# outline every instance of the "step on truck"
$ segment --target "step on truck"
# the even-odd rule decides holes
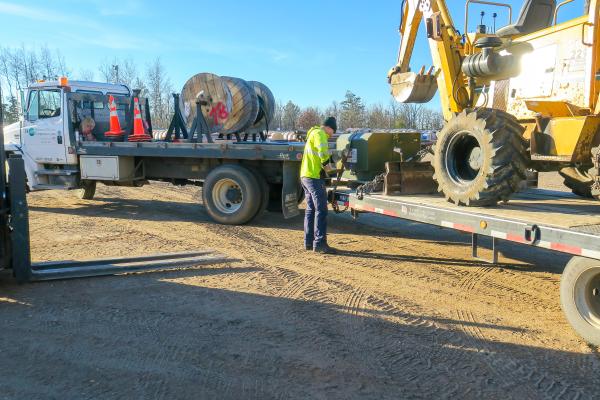
[[[19,121],[5,128],[5,151],[7,156],[19,155],[24,159],[28,190],[60,189],[73,190],[83,199],[92,199],[98,182],[106,185],[140,187],[151,181],[164,181],[179,185],[202,185],[203,200],[208,214],[217,222],[227,224],[244,224],[252,220],[265,210],[282,211],[287,218],[298,214],[298,202],[301,196],[298,176],[303,147],[302,143],[287,143],[263,141],[213,140],[209,133],[198,130],[195,135],[185,138],[180,134],[179,125],[168,139],[143,142],[128,141],[126,137],[132,133],[134,92],[124,85],[76,81],[61,78],[56,81],[39,82],[30,86],[22,96],[22,116]],[[110,128],[109,96],[114,99],[121,126],[126,135],[124,141],[110,141],[105,134]],[[88,116],[95,122],[93,134],[97,140],[87,142],[80,132],[81,123]],[[151,135],[152,129],[149,108],[146,103],[144,110],[144,124]]]

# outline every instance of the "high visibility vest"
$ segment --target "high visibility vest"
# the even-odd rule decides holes
[[[315,179],[319,179],[321,175],[321,171],[324,163],[328,160],[330,156],[328,150],[328,137],[325,131],[320,126],[316,126],[307,131],[307,138],[304,150],[301,166],[300,176]]]

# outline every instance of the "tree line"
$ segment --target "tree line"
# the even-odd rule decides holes
[[[19,91],[26,89],[30,84],[43,79],[56,79],[60,76],[68,76],[74,80],[95,81],[126,84],[128,87],[141,90],[141,96],[150,98],[152,124],[159,128],[167,128],[173,113],[172,84],[164,66],[159,58],[155,59],[141,71],[133,60],[128,58],[121,59],[117,58],[103,60],[96,70],[82,69],[74,71],[67,66],[65,59],[59,51],[53,51],[46,46],[35,49],[28,49],[23,46],[16,48],[0,48],[0,83],[3,87],[5,124],[18,121],[19,109],[17,98]],[[366,105],[362,98],[348,90],[341,101],[333,101],[328,107],[322,108],[311,106],[302,108],[290,100],[286,103],[277,100],[275,115],[268,127],[272,130],[306,130],[321,123],[326,116],[336,116],[339,129],[371,127],[375,128],[394,129],[399,128],[440,129],[443,122],[442,114],[421,105],[409,104],[400,104],[391,99],[387,105],[380,104]]]
[[[338,122],[338,129],[365,128],[393,129],[410,128],[429,130],[440,130],[444,122],[442,114],[420,104],[400,104],[391,98],[387,105],[380,104],[366,105],[362,98],[350,91],[347,91],[342,101],[334,101],[327,107],[322,109],[318,107],[311,106],[302,108],[291,101],[284,103],[277,101],[275,115],[270,128],[276,130],[306,130],[313,126],[318,125],[328,116],[335,116]]]

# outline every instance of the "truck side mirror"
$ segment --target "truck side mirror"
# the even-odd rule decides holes
[[[20,108],[20,113],[22,117],[24,115],[26,111],[25,100],[25,94],[23,89],[19,90],[19,95],[18,99]]]

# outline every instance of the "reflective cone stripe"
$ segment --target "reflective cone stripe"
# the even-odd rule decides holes
[[[105,136],[121,136],[125,133],[122,129],[118,118],[117,109],[114,97],[111,95],[109,95],[109,99],[110,121],[110,130],[105,133]]]

